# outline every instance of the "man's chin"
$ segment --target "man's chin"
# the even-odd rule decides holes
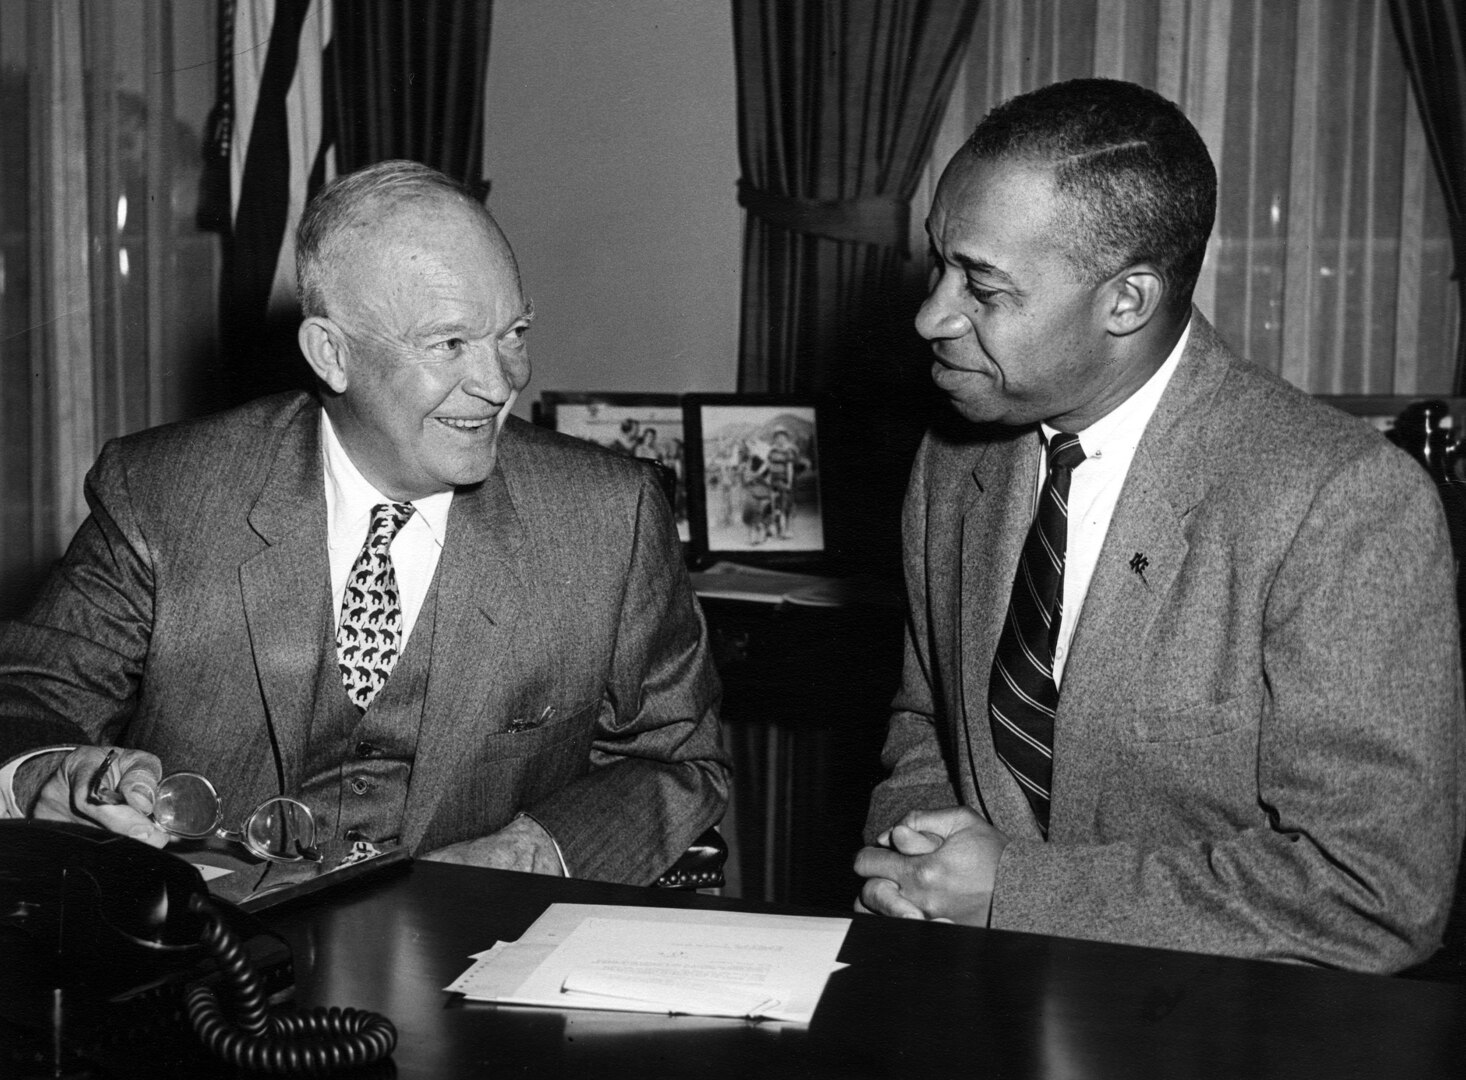
[[[1003,403],[986,398],[963,398],[949,395],[949,402],[958,416],[970,423],[984,425],[1008,423]]]

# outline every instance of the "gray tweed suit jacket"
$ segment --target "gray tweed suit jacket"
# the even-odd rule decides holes
[[[1050,840],[1044,843],[1021,790],[995,755],[987,715],[988,677],[1030,511],[1041,440],[1036,429],[929,433],[915,463],[904,520],[910,623],[904,672],[884,752],[891,774],[873,794],[866,836],[873,837],[910,809],[967,804],[1012,838],[998,867],[991,921],[996,928],[1386,971],[1427,956],[1437,945],[1451,898],[1466,811],[1466,750],[1452,556],[1438,498],[1424,470],[1373,431],[1234,356],[1196,312],[1189,345],[1145,432],[1116,508],[1072,642],[1056,722]],[[1141,575],[1130,567],[1137,552],[1149,561]]]
[[[501,436],[499,464],[486,482],[455,495],[437,575],[438,603],[424,714],[404,812],[403,843],[418,853],[491,832],[526,811],[554,834],[574,875],[648,884],[723,812],[727,772],[717,724],[718,684],[668,508],[648,470],[631,460],[511,419]],[[148,431],[109,443],[86,481],[91,514],[27,618],[0,629],[0,759],[40,744],[106,741],[156,752],[169,770],[195,769],[216,779],[230,815],[242,815],[268,794],[297,790],[312,717],[315,670],[332,638],[318,403],[306,394],[271,397],[224,415]]]

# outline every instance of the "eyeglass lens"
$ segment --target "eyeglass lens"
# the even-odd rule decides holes
[[[165,831],[185,839],[199,839],[215,836],[241,843],[258,857],[276,861],[295,861],[320,858],[314,850],[315,836],[314,820],[307,806],[292,799],[278,797],[266,800],[251,813],[238,833],[219,829],[222,819],[222,804],[212,783],[198,773],[181,772],[167,775],[158,782],[152,818]]]

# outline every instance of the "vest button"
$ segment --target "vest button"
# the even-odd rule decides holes
[[[366,794],[370,785],[367,779],[363,777],[358,776],[352,778],[349,783],[350,788],[353,793],[359,796]]]
[[[378,756],[380,752],[379,748],[370,742],[362,741],[355,745],[355,755],[359,758],[372,758]]]
[[[359,828],[349,828],[344,834],[344,839],[349,842],[355,843],[366,839],[365,834]]]

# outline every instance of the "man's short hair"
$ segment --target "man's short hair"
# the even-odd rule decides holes
[[[501,231],[485,206],[465,185],[438,170],[411,160],[388,160],[370,165],[336,179],[321,189],[308,203],[297,226],[296,241],[297,294],[303,316],[326,316],[324,271],[335,240],[368,209],[379,202],[396,204],[417,199],[446,197],[459,200],[479,212],[497,233]]]
[[[1055,188],[1068,206],[1062,211],[1069,260],[1083,278],[1097,282],[1139,261],[1153,265],[1166,280],[1169,306],[1174,310],[1189,306],[1215,216],[1216,171],[1201,135],[1176,105],[1153,91],[1129,82],[1094,78],[1060,82],[1017,96],[989,111],[966,144],[966,150],[981,159],[1022,161],[1050,167]]]

